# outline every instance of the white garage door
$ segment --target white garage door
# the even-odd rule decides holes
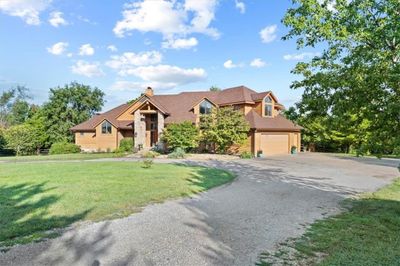
[[[264,155],[283,154],[288,154],[289,152],[289,138],[288,134],[262,134],[261,137],[261,145],[260,145]]]

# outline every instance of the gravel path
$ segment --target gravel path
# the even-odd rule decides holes
[[[266,250],[273,250],[277,243],[302,234],[305,226],[315,220],[339,212],[338,203],[344,198],[363,191],[372,191],[390,182],[392,178],[399,175],[396,167],[399,161],[384,162],[372,159],[367,160],[342,158],[318,154],[301,154],[294,156],[283,156],[266,159],[221,161],[211,160],[186,162],[229,169],[237,173],[238,177],[234,182],[214,189],[192,198],[169,201],[165,203],[148,206],[141,212],[122,219],[86,224],[68,230],[58,238],[42,242],[13,247],[8,252],[0,254],[0,265],[253,265],[260,253]]]

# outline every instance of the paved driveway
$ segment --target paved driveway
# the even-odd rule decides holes
[[[9,251],[0,255],[0,265],[187,265],[253,265],[261,251],[273,250],[277,243],[302,234],[305,226],[315,220],[339,212],[339,202],[344,198],[363,191],[372,191],[390,182],[392,178],[399,175],[397,170],[398,160],[387,160],[363,159],[336,157],[319,154],[300,154],[293,156],[272,157],[267,159],[246,160],[189,162],[230,169],[238,174],[238,178],[232,183],[213,189],[194,198],[171,201],[146,207],[142,212],[122,219],[91,224],[82,225],[77,228],[67,230],[61,237],[43,242],[14,247]]]

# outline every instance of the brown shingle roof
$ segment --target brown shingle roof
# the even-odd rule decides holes
[[[121,126],[121,128],[126,128],[127,126],[126,127],[127,122],[132,123],[132,121],[118,121],[115,119],[131,105],[129,104],[123,104],[106,112],[101,114],[94,115],[93,117],[86,121],[71,128],[70,130],[73,131],[94,131],[96,126],[104,120],[107,120],[112,124],[117,127]]]
[[[246,116],[246,120],[250,123],[250,128],[254,129],[263,130],[282,130],[299,131],[303,128],[297,125],[296,125],[292,122],[281,115],[278,115],[274,117],[263,117],[258,114],[255,110],[251,110]]]

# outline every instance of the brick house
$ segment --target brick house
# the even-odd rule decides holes
[[[70,129],[75,135],[75,142],[84,151],[111,150],[117,149],[122,138],[134,138],[135,148],[149,148],[155,146],[159,141],[163,130],[168,124],[189,121],[195,124],[199,123],[200,115],[209,113],[212,108],[231,106],[243,113],[251,128],[246,143],[235,149],[239,151],[249,151],[255,154],[260,150],[265,155],[290,153],[291,147],[295,146],[299,149],[301,142],[300,127],[283,117],[280,113],[284,108],[273,93],[269,91],[258,93],[244,86],[240,86],[217,91],[184,92],[172,95],[155,95],[152,88],[147,88],[144,94],[132,103],[123,104],[104,113],[95,115],[90,119]]]

